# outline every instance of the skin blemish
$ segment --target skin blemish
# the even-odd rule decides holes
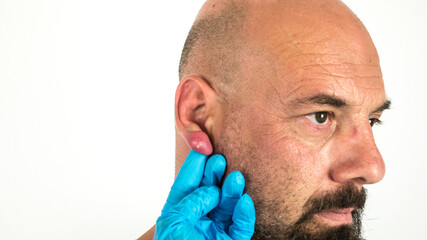
[[[356,137],[358,133],[357,128],[354,128],[352,132],[351,137],[354,138]]]

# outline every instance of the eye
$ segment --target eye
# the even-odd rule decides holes
[[[372,118],[370,119],[369,120],[370,126],[373,127],[375,125],[379,125],[383,122],[382,121],[376,118]]]
[[[323,125],[327,123],[329,118],[332,114],[328,112],[315,112],[317,113],[312,113],[305,116],[309,119],[309,120],[318,125]]]

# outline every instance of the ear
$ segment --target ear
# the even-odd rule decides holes
[[[209,135],[211,129],[214,109],[216,105],[216,93],[203,79],[197,76],[190,76],[181,80],[176,92],[175,101],[175,118],[177,129],[180,134],[190,147],[192,149],[202,154],[207,155],[211,155],[213,150]]]

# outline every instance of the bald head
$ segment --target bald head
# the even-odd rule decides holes
[[[338,0],[213,0],[208,0],[202,7],[188,36],[182,53],[179,71],[180,80],[189,75],[197,75],[202,77],[215,88],[226,95],[235,89],[231,83],[235,83],[236,79],[242,81],[242,75],[246,75],[251,68],[260,69],[259,64],[268,60],[268,65],[262,70],[275,71],[278,64],[282,68],[284,64],[291,71],[300,61],[304,61],[306,55],[319,54],[318,63],[326,63],[341,61],[358,64],[378,64],[378,59],[375,48],[364,26],[351,10]]]

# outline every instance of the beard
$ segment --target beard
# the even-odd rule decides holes
[[[350,185],[346,185],[331,193],[326,193],[321,196],[309,199],[309,201],[303,207],[307,209],[295,223],[288,225],[281,222],[266,225],[261,222],[256,222],[254,235],[252,239],[256,239],[311,240],[358,240],[362,239],[361,235],[362,225],[362,221],[361,221],[363,210],[366,200],[366,191],[363,187],[359,192],[356,187]],[[315,223],[314,220],[316,214],[322,211],[334,209],[348,208],[352,207],[356,208],[352,212],[353,224],[332,227],[330,226]]]

